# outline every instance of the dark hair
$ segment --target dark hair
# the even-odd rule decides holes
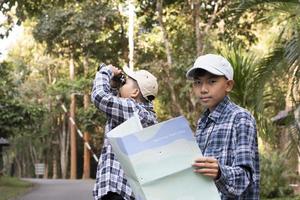
[[[193,74],[193,79],[196,79],[194,78],[205,76],[207,74],[211,74],[213,76],[218,77],[222,76],[226,79],[228,80],[228,78],[226,76],[222,75],[217,75],[210,73],[210,72],[203,69],[195,69],[194,76]]]
[[[203,76],[207,73],[209,73],[209,72],[203,69],[198,69],[200,68],[196,69],[195,69],[193,78],[200,77],[198,76]]]
[[[151,102],[152,101],[155,99],[155,96],[151,95],[148,95],[147,98],[147,100]]]

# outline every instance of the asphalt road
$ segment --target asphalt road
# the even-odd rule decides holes
[[[60,180],[46,179],[23,179],[34,183],[35,185],[32,190],[27,193],[23,196],[18,198],[17,200],[92,200],[92,191],[95,180],[66,180],[58,179]]]

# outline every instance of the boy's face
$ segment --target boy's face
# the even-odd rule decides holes
[[[125,84],[119,89],[120,97],[127,98],[135,98],[137,93],[139,93],[139,91],[136,81],[129,77],[127,77],[126,80]]]
[[[211,111],[213,111],[218,104],[222,101],[227,94],[227,93],[231,91],[233,86],[233,80],[228,80],[223,76],[217,76],[205,71],[205,73],[200,74],[202,75],[195,76],[193,84],[193,90],[195,94],[199,99],[201,104],[206,107]]]

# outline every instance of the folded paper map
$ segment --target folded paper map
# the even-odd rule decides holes
[[[178,117],[143,129],[137,114],[134,116],[112,130],[107,135],[108,139],[112,146],[114,152],[123,169],[137,200],[221,200],[216,187],[211,178],[193,172],[192,164],[196,158],[202,155],[187,121],[184,117]]]

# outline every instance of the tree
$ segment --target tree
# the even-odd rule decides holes
[[[70,60],[70,78],[74,83],[74,69],[75,61],[82,59],[84,68],[85,77],[87,78],[88,70],[87,68],[90,58],[95,57],[99,57],[104,60],[115,60],[116,62],[120,59],[116,55],[120,54],[119,52],[113,53],[108,51],[119,51],[123,49],[122,45],[125,39],[122,22],[118,12],[110,7],[107,3],[90,3],[71,6],[72,9],[61,9],[49,10],[38,23],[34,32],[35,38],[40,42],[46,42],[49,52],[54,55],[67,55]],[[76,163],[77,159],[76,154],[76,136],[77,134],[73,125],[72,124],[71,143],[71,177],[76,179]],[[70,109],[71,116],[75,121],[75,94],[72,94]],[[84,163],[84,177],[89,177],[89,169],[87,169],[88,163]],[[85,97],[85,106],[87,110],[87,98],[88,94],[86,92]],[[108,31],[112,36],[107,38],[105,32]],[[84,161],[88,162],[89,158],[85,157]],[[111,45],[108,45],[107,40],[111,41]],[[121,26],[121,31],[115,31],[120,28]],[[86,152],[84,155],[88,156]],[[88,24],[86,22],[88,18]]]
[[[6,16],[6,20],[2,21],[0,25],[1,28],[4,27],[4,32],[0,31],[0,38],[7,37],[9,33],[12,29],[15,24],[19,25],[27,19],[36,18],[37,16],[37,18],[41,16],[44,10],[48,10],[54,7],[63,7],[68,3],[75,3],[78,1],[70,0],[56,0],[52,1],[46,0],[31,0],[27,1],[17,0],[2,0],[0,3],[0,12]]]
[[[263,65],[268,69],[265,74],[276,74],[279,76],[284,72],[288,73],[288,84],[286,92],[285,105],[284,111],[289,111],[297,109],[300,102],[299,90],[300,84],[299,82],[300,66],[300,12],[299,14],[300,5],[299,1],[293,0],[284,1],[282,0],[263,1],[259,0],[250,0],[252,1],[242,2],[237,10],[237,14],[241,14],[250,8],[254,8],[258,9],[262,7],[266,8],[266,20],[270,20],[274,21],[281,27],[281,31],[278,37],[276,45],[270,53],[265,59],[262,65]],[[300,152],[298,151],[298,171],[300,168]],[[295,131],[291,132],[287,130],[285,131],[292,133],[291,138],[296,138],[292,135],[295,135]],[[295,149],[299,149],[300,147],[297,138],[296,141],[297,144]],[[298,135],[300,135],[300,131],[298,131]]]

